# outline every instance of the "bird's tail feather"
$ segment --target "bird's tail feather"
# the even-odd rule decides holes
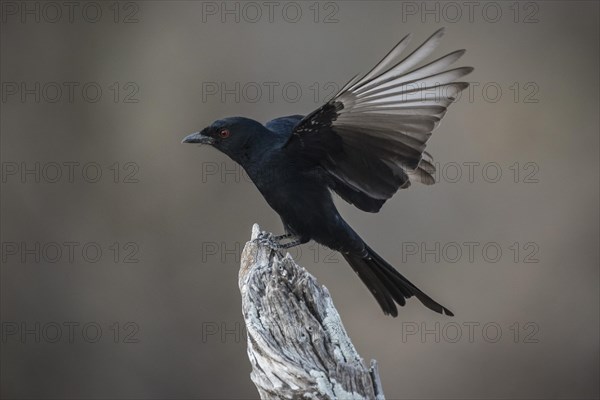
[[[406,303],[406,299],[414,296],[418,299],[428,308],[438,313],[453,316],[452,312],[435,301],[419,289],[376,253],[371,248],[366,246],[368,256],[364,256],[352,254],[344,254],[344,257],[363,282],[369,289],[386,315],[390,314],[395,318],[398,314],[396,303],[403,307]]]

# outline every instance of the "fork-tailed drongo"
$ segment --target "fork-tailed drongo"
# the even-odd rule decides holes
[[[407,298],[415,296],[427,307],[439,313],[453,315],[451,311],[436,302],[410,282],[367,245],[340,215],[333,202],[332,192],[365,212],[378,212],[384,203],[400,189],[406,189],[413,183],[433,184],[435,170],[431,156],[424,151],[427,140],[457,96],[469,84],[456,81],[472,71],[471,67],[447,68],[465,53],[459,50],[429,62],[424,62],[436,47],[444,31],[438,30],[420,46],[405,56],[410,36],[405,37],[371,70],[350,80],[333,99],[306,116],[295,115],[278,118],[263,124],[248,118],[234,117],[217,120],[207,127],[186,137],[182,142],[208,144],[223,152],[242,166],[269,204],[281,216],[286,234],[276,238],[276,247],[286,248],[313,240],[341,253],[371,292],[385,313],[397,316],[397,304],[404,306]]]

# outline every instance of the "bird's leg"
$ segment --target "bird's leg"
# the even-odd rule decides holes
[[[279,242],[278,245],[279,245],[279,249],[288,249],[302,244],[304,243],[306,243],[299,238],[299,237],[291,235],[292,236],[287,236],[287,238],[294,238],[290,242],[283,244]]]
[[[269,232],[262,231],[258,236],[257,241],[261,244],[272,248],[277,250],[286,249],[299,245],[304,243],[300,238],[290,233],[285,234],[276,236]],[[286,239],[292,239],[290,242],[286,243],[281,242]]]
[[[273,236],[273,239],[276,241],[281,241],[281,240],[294,237],[294,235],[290,233],[288,233],[281,235]]]

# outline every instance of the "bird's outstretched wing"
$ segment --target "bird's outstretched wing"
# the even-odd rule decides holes
[[[441,28],[409,55],[403,56],[410,39],[410,34],[404,38],[372,69],[364,75],[355,77],[343,87],[333,99],[298,122],[285,146],[285,150],[296,153],[319,164],[330,176],[330,188],[335,191],[344,199],[364,211],[375,212],[400,188],[407,188],[413,181],[432,185],[435,170],[431,156],[424,151],[426,142],[457,95],[469,85],[465,82],[453,82],[473,71],[471,67],[446,69],[464,54],[465,50],[458,50],[426,64],[422,63],[437,46],[444,32]]]

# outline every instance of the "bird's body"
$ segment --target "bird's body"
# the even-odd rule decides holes
[[[361,239],[341,217],[333,201],[326,172],[317,164],[308,162],[293,151],[289,151],[285,145],[292,134],[292,129],[298,121],[295,117],[283,117],[287,120],[295,123],[277,123],[269,124],[259,133],[261,140],[257,143],[262,151],[250,151],[256,156],[239,161],[267,202],[281,217],[286,233],[293,235],[301,244],[313,240],[336,251],[360,253],[365,249]]]
[[[212,144],[242,166],[273,210],[281,217],[287,237],[293,241],[281,247],[288,247],[313,240],[341,253],[370,290],[386,314],[397,315],[396,303],[404,306],[405,299],[415,296],[427,307],[437,312],[452,315],[450,311],[433,300],[406,279],[369,247],[340,215],[333,201],[332,191],[364,211],[375,212],[399,189],[408,187],[412,182],[433,183],[431,157],[424,151],[425,143],[453,98],[467,84],[451,82],[457,77],[466,75],[472,69],[466,68],[444,71],[445,67],[458,58],[464,52],[454,52],[419,68],[410,69],[431,52],[441,35],[439,30],[429,40],[403,60],[397,58],[408,42],[406,37],[370,72],[349,82],[334,99],[307,116],[295,115],[275,119],[265,124],[243,117],[226,118],[215,122],[203,131],[188,136],[183,142]],[[425,82],[446,90],[435,103],[426,98],[415,98],[414,94],[423,94],[424,88],[417,85]]]

